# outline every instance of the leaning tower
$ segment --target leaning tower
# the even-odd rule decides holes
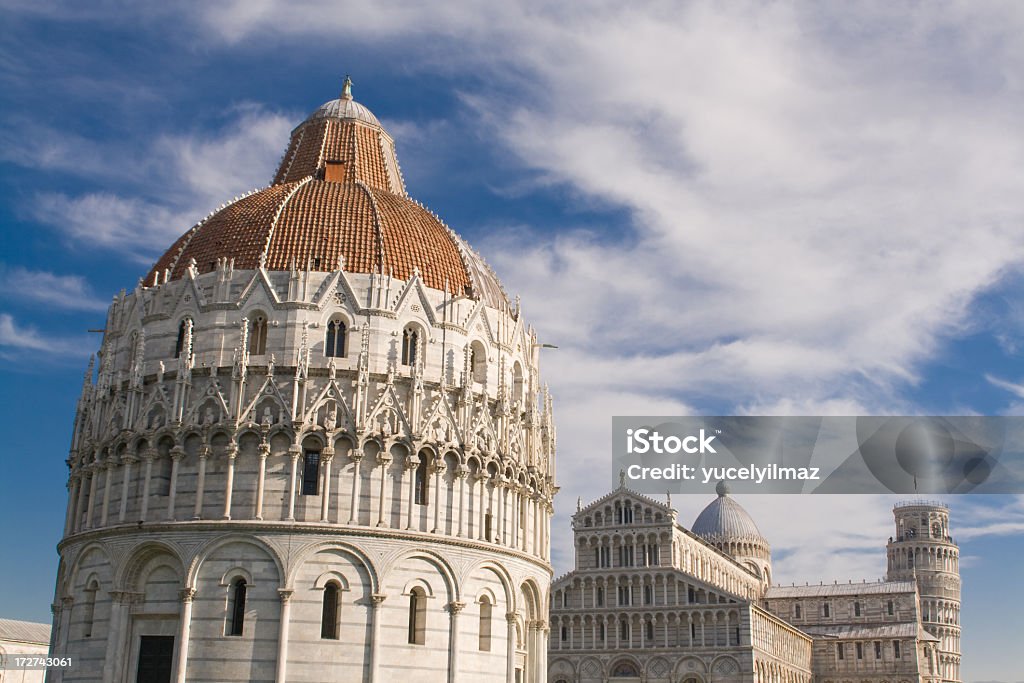
[[[944,683],[960,683],[960,599],[959,550],[949,533],[949,510],[945,504],[927,501],[913,501],[898,504],[893,508],[897,533],[887,544],[888,580],[916,579],[921,602],[922,622],[927,631],[940,640],[932,662]]]
[[[487,264],[459,235],[407,193],[391,137],[370,110],[353,100],[348,80],[341,96],[322,105],[295,128],[271,184],[225,204],[178,238],[132,291],[114,296],[97,360],[85,375],[69,458],[69,499],[54,602],[53,653],[74,658],[75,669],[51,673],[49,681],[261,681],[472,681],[539,683],[546,673],[546,623],[555,439],[551,400],[539,377],[539,340]]]

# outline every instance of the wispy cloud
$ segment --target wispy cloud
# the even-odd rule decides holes
[[[23,207],[31,218],[51,227],[73,247],[110,250],[140,263],[149,263],[202,216],[234,196],[267,184],[294,122],[292,118],[248,102],[231,109],[227,123],[219,130],[157,134],[142,151],[122,142],[102,143],[30,123],[16,124],[8,132],[3,159],[28,168],[55,170],[116,189],[80,193],[40,192]]]
[[[45,336],[32,326],[20,326],[10,314],[0,312],[0,355],[9,360],[19,357],[22,352],[33,352],[33,357],[44,362],[70,356],[77,358],[91,354],[92,347],[86,339],[79,339],[77,335]],[[43,352],[56,355],[40,355],[34,352]]]
[[[67,310],[101,311],[106,309],[107,304],[96,296],[91,287],[84,277],[75,275],[59,275],[45,271],[33,271],[20,267],[6,268],[0,267],[0,291],[5,297],[26,302],[43,304],[50,307]]]
[[[1019,398],[1024,399],[1024,385],[1011,382],[1000,378],[990,374],[986,374],[985,379],[992,385],[1005,390],[1013,394]]]
[[[955,510],[958,520],[955,536],[959,540],[967,541],[985,537],[998,536],[1011,536],[1024,535],[1024,495],[1016,495],[1008,498],[1000,497],[993,502],[986,497],[963,497],[957,500]]]

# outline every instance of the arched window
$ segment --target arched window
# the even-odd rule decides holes
[[[802,609],[800,604],[796,604],[798,605],[795,605],[795,618],[799,620],[802,616]]]
[[[249,338],[249,355],[265,355],[266,351],[267,335],[267,321],[266,317],[258,313],[253,316],[250,323]]]
[[[653,640],[654,636],[654,626],[652,621],[646,621],[646,639],[649,641]]]
[[[320,468],[320,453],[317,451],[306,450],[304,457],[304,461],[302,485],[302,495],[318,495]]]
[[[596,606],[600,607],[604,607],[604,587],[598,587],[596,593]]]
[[[231,636],[241,636],[243,633],[247,584],[245,578],[239,578],[232,582],[229,604],[229,618],[228,627],[226,635]]]
[[[415,327],[409,326],[404,329],[403,335],[401,359],[401,363],[406,366],[411,366],[415,364],[417,359],[416,355],[418,350],[419,334]]]
[[[188,332],[188,328],[192,322],[190,318],[184,318],[179,324],[179,325],[174,355],[175,359],[180,357],[184,349]]]
[[[85,611],[83,619],[83,638],[91,638],[93,634],[93,630],[95,614],[95,606],[97,594],[99,587],[98,582],[94,579],[89,584],[86,590]]]
[[[619,637],[620,641],[629,641],[629,631],[628,622],[625,620],[620,620],[620,632]]]
[[[481,596],[480,601],[479,626],[479,651],[491,651],[492,607],[490,600],[487,596]]]
[[[347,329],[343,320],[335,319],[328,322],[326,334],[324,353],[325,357],[346,357],[346,335]]]
[[[332,581],[327,583],[324,589],[322,609],[321,630],[321,639],[339,639],[339,618],[340,596],[340,587],[337,582]]]
[[[861,617],[861,605],[859,601],[855,601],[854,604],[854,615],[859,617],[860,615]]]
[[[428,457],[426,453],[421,453],[419,457],[419,462],[416,468],[415,481],[415,504],[422,505],[428,505],[429,501],[429,484]]]
[[[426,594],[422,587],[417,586],[412,589],[409,596],[408,633],[408,644],[414,644],[421,645],[425,644],[426,610]]]

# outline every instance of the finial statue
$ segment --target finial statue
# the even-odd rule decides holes
[[[625,486],[625,470],[620,470],[619,475],[619,484],[620,488],[624,488]]]
[[[352,81],[349,75],[346,75],[343,84],[343,91],[342,89],[341,99],[346,100],[352,100],[352,94],[351,90],[352,86]]]
[[[582,498],[578,497],[577,501],[576,510],[579,513],[582,509]]]

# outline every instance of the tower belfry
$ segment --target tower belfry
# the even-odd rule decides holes
[[[960,605],[961,583],[959,572],[959,549],[950,534],[948,506],[939,502],[917,500],[897,504],[893,510],[897,534],[890,539],[887,548],[887,581],[912,579],[917,582],[921,605],[922,622],[925,629],[940,641],[931,658],[931,664],[944,682],[960,683]]]

